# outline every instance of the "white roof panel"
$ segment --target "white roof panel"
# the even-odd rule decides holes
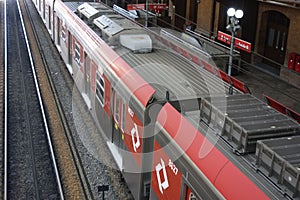
[[[77,9],[79,13],[83,15],[87,18],[89,19],[91,17],[97,14],[98,12],[99,14],[99,11],[89,4],[87,3],[85,3],[79,6],[78,7]]]

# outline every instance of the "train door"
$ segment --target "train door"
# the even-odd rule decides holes
[[[122,116],[125,115],[125,105],[121,98],[118,94],[114,92],[113,94],[114,98],[113,104],[114,106],[113,110],[114,126],[112,136],[112,143],[113,143],[120,148],[123,149],[124,147],[122,128],[123,128],[124,131],[125,120],[125,117]]]
[[[90,72],[91,60],[89,56],[88,56],[86,52],[84,52],[84,80],[83,85],[84,83],[84,91],[83,91],[87,98],[87,100],[89,103],[90,105],[90,89],[91,91],[90,82]]]
[[[48,6],[48,28],[51,32],[51,8],[52,7]]]
[[[55,40],[55,24],[56,16],[54,11],[51,13],[53,14],[52,17],[53,21],[52,24],[53,22],[52,27],[53,27],[52,32],[52,39]]]
[[[45,0],[43,0],[43,12],[42,10],[43,14],[43,20],[45,20],[45,11],[46,7],[45,4]]]
[[[72,36],[70,32],[68,30],[68,63],[71,67],[72,65]]]
[[[123,162],[122,151],[124,148],[124,144],[123,139],[124,137],[121,130],[122,118],[122,100],[120,96],[112,89],[111,94],[111,106],[112,104],[111,112],[112,120],[111,118],[112,126],[111,145],[109,145],[109,149],[110,148],[112,152],[116,162],[119,167],[120,170],[123,170]]]
[[[57,20],[57,36],[56,34],[57,38],[57,45],[60,46],[60,33],[61,21],[58,17]]]

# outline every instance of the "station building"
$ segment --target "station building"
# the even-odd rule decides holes
[[[116,3],[124,7],[128,4],[143,4],[150,3],[167,4],[168,8],[167,14],[162,15],[166,21],[170,23],[179,30],[183,30],[192,24],[195,32],[212,39],[218,41],[218,31],[230,34],[226,27],[231,21],[227,15],[227,10],[232,7],[236,9],[242,9],[245,15],[239,20],[240,30],[236,32],[235,37],[247,42],[251,43],[251,52],[240,51],[241,56],[244,61],[259,67],[266,71],[278,76],[294,85],[300,87],[300,44],[299,40],[300,36],[300,0],[241,0],[237,1],[233,0],[125,0],[115,0],[111,3]],[[229,47],[231,45],[223,44]]]
[[[218,31],[221,31],[230,34],[225,28],[229,23],[229,18],[226,11],[231,7],[236,9],[240,9],[244,11],[244,15],[240,22],[241,29],[237,32],[236,37],[249,42],[252,44],[251,53],[241,52],[243,59],[252,64],[259,66],[265,70],[279,76],[292,84],[300,87],[300,0],[242,0],[238,1],[230,0],[186,0],[186,4],[185,9],[180,10],[182,0],[174,0],[174,2],[178,15],[183,15],[187,20],[181,25],[186,26],[191,20],[196,26],[195,31],[216,39]]]

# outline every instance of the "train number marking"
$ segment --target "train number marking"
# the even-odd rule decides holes
[[[191,192],[189,196],[189,200],[197,200],[197,197]]]
[[[163,194],[163,190],[166,190],[169,186],[168,178],[167,175],[164,161],[161,158],[161,163],[157,164],[155,168],[156,168],[156,174],[158,182],[159,189],[162,194]],[[160,171],[163,170],[163,181],[164,179],[163,183],[160,175]]]
[[[132,128],[131,133],[132,140],[134,151],[137,152],[137,150],[140,146],[140,139],[139,137],[137,125],[134,123],[134,127]],[[136,141],[135,139],[136,136]]]
[[[178,169],[175,164],[170,160],[172,159],[169,159],[169,161],[168,165],[171,169],[176,176],[178,172]]]
[[[128,107],[128,112],[131,117],[135,116],[134,115],[134,112],[132,111],[130,107]]]

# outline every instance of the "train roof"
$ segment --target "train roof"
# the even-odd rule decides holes
[[[228,156],[229,159],[242,169],[245,169],[247,164],[249,168],[247,171],[256,176],[258,171],[262,172],[273,184],[280,188],[282,193],[286,193],[291,197],[299,200],[300,166],[300,125],[295,121],[277,111],[251,95],[247,94],[234,95],[215,97],[207,97],[202,99],[200,103],[202,109],[198,110],[190,110],[184,113],[184,117],[197,128],[200,133],[212,138],[218,135],[220,139],[214,139],[217,148],[225,155],[229,152],[236,152],[237,157]],[[264,187],[274,188],[273,187],[265,185]]]
[[[282,191],[288,190],[288,195],[299,198],[299,179],[300,175],[299,160],[299,154],[291,154],[299,144],[299,140],[300,128],[299,124],[271,108],[251,95],[240,94],[237,90],[233,90],[235,95],[227,95],[229,85],[206,71],[203,67],[207,63],[212,64],[210,57],[192,42],[180,38],[180,34],[172,30],[157,28],[145,28],[133,21],[134,16],[130,19],[124,17],[101,3],[85,2],[64,2],[69,8],[81,18],[83,22],[87,25],[119,56],[115,62],[125,61],[132,69],[121,75],[127,80],[132,79],[131,73],[136,73],[155,90],[155,99],[167,99],[173,107],[177,109],[189,122],[203,132],[203,124],[209,127],[209,131],[220,136],[228,146],[224,155],[228,155],[229,149],[241,154],[248,164],[256,161],[256,168],[263,172],[268,171],[267,177],[273,173],[277,174],[276,178]],[[284,150],[275,144],[285,143]],[[284,139],[274,139],[274,138],[288,137]],[[176,51],[177,46],[182,49]],[[253,158],[256,151],[257,157]],[[274,185],[279,185],[274,180]],[[295,138],[294,141],[287,138]]]
[[[167,103],[158,115],[157,129],[166,134],[157,134],[158,140],[163,142],[165,152],[170,152],[170,159],[174,160],[175,164],[181,168],[186,179],[195,186],[199,180],[195,180],[194,177],[200,177],[202,172],[218,190],[227,199],[283,199],[281,192],[269,184],[269,181],[259,174],[250,163],[250,159],[245,159],[246,156],[237,156],[228,150],[228,145],[210,128],[200,122],[198,113],[192,111],[188,112],[183,116],[177,112],[171,104]],[[260,188],[266,194],[263,194],[256,188]],[[244,191],[242,194],[236,191]],[[199,175],[194,174],[198,171]],[[208,199],[216,199],[212,197]]]
[[[256,142],[259,140],[289,136],[300,135],[300,125],[295,121],[275,110],[263,102],[251,95],[247,94],[241,94],[239,95],[234,95],[215,97],[207,97],[202,99],[200,113],[190,112],[184,113],[187,117],[196,127],[199,122],[199,118],[201,117],[201,121],[208,125],[217,134],[221,136],[240,154],[253,153],[256,149]]]
[[[167,49],[155,49],[154,52],[146,54],[136,54],[128,53],[121,56],[128,63],[148,82],[156,89],[157,96],[161,97],[165,97],[167,90],[170,94],[169,100],[175,100],[189,98],[194,98],[216,94],[225,94],[224,83],[220,81],[213,76],[204,71],[204,69],[196,66],[178,54]]]
[[[169,93],[170,100],[175,99],[195,98],[219,94],[225,94],[228,89],[228,85],[218,78],[204,70],[202,65],[198,65],[177,52],[162,41],[171,41],[197,57],[205,57],[206,60],[209,60],[209,55],[203,51],[195,44],[196,40],[186,35],[182,35],[177,31],[159,28],[145,28],[141,26],[134,21],[123,16],[117,13],[119,8],[114,5],[114,11],[110,9],[105,5],[101,3],[85,2],[64,2],[71,9],[99,36],[130,66],[147,82],[156,90],[155,97],[158,99],[166,97],[166,93]]]

